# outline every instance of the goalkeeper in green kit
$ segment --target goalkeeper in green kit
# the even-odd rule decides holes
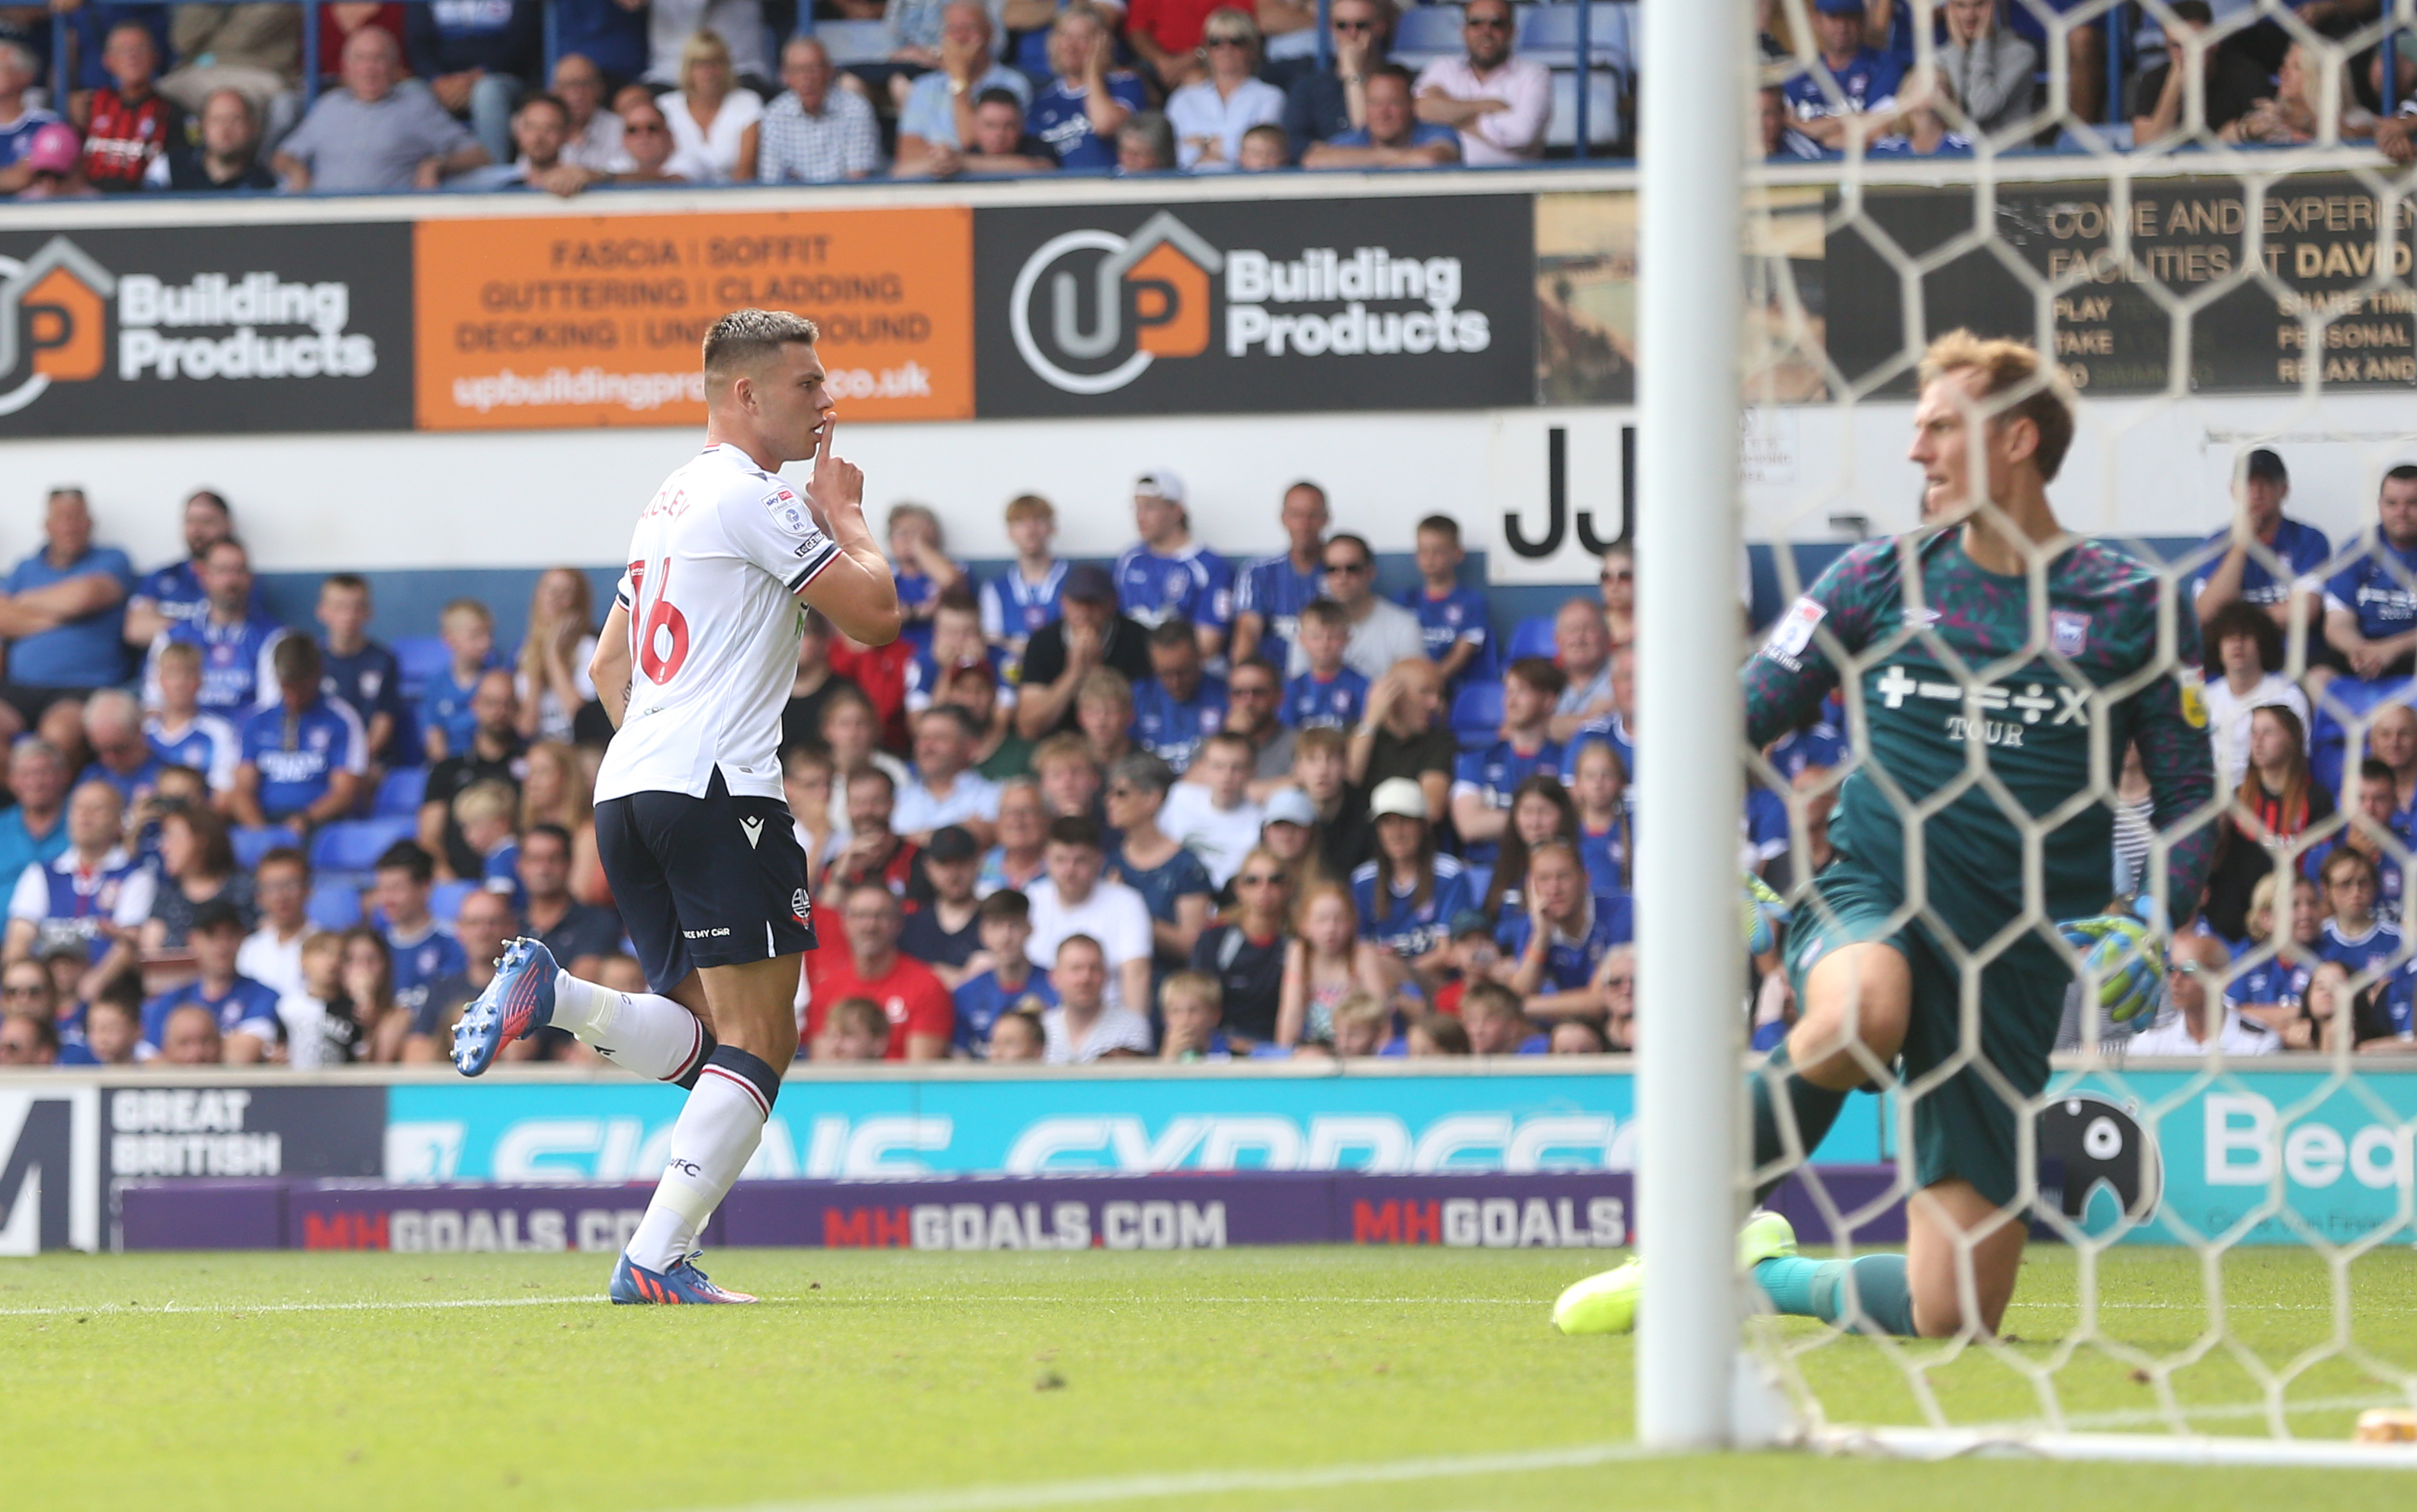
[[[2015,1284],[2031,1198],[2020,1182],[2018,1118],[2044,1085],[2075,954],[2087,962],[2114,1018],[2131,1019],[2155,1003],[2164,962],[2153,906],[2108,915],[2113,787],[2128,745],[2139,745],[2167,852],[2164,903],[2179,922],[2195,914],[2214,842],[2212,825],[2183,826],[2211,802],[2213,784],[2195,615],[2182,604],[2163,642],[2160,577],[2131,555],[2066,535],[2045,497],[2075,431],[2071,398],[2029,345],[1954,331],[1925,354],[1910,457],[1925,476],[1923,530],[1850,550],[1783,617],[1742,673],[1748,739],[1759,748],[1808,716],[1846,673],[1858,679],[1865,735],[1829,826],[1837,860],[1815,878],[1786,949],[1801,1021],[1752,1082],[1755,1175],[1760,1198],[1822,1141],[1849,1090],[1896,1075],[1910,1088],[1914,1178],[1906,1252],[1820,1263],[1799,1258],[1786,1219],[1757,1213],[1741,1233],[1741,1261],[1776,1311],[1903,1336],[1995,1335]],[[1567,1333],[1625,1331],[1635,1318],[1639,1260],[1565,1292],[1554,1316]],[[1966,1003],[1962,961],[1977,966],[1977,1004]],[[1986,771],[2020,814],[1967,774]],[[2045,921],[2014,934],[2033,899]],[[1916,807],[1961,784],[1925,821]],[[2036,583],[2028,571],[2032,549],[2048,552]]]

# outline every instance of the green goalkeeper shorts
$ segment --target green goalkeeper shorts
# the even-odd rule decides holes
[[[1909,1013],[1900,1068],[1902,1097],[1911,1105],[1916,1178],[1923,1187],[1952,1177],[1965,1179],[1994,1204],[2007,1205],[2020,1189],[2017,1106],[2044,1087],[2072,971],[2043,940],[2026,939],[1996,958],[1981,972],[1978,1055],[1962,1058],[1961,979],[1953,955],[1942,949],[1934,931],[1918,919],[1891,923],[1899,902],[1895,887],[1843,859],[1815,879],[1813,899],[1796,908],[1787,948],[1787,970],[1801,1004],[1807,972],[1837,946],[1858,943],[1883,943],[1905,956],[1910,971]],[[1942,906],[1947,924],[1973,937],[1987,938],[2004,920],[1963,919]],[[1951,1063],[1959,1068],[1936,1082],[1928,1079]]]

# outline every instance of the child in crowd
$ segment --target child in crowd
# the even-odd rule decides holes
[[[1331,1043],[1334,1037],[1333,1007],[1356,989],[1384,997],[1389,990],[1379,946],[1361,937],[1357,912],[1347,889],[1337,884],[1322,883],[1308,888],[1296,907],[1296,938],[1288,947],[1276,1033],[1277,1043],[1287,1047],[1308,1039]]]
[[[345,937],[335,932],[319,932],[303,941],[301,952],[302,990],[281,996],[276,1009],[284,1028],[290,1064],[297,1070],[347,1063],[367,1057],[370,1051],[369,1038],[342,986]]]
[[[350,706],[362,721],[372,783],[382,777],[385,765],[393,760],[392,743],[403,713],[399,665],[391,649],[369,638],[365,630],[374,612],[368,581],[355,573],[336,573],[324,578],[315,614],[325,632],[321,642],[325,690],[335,699]]]
[[[1406,1053],[1409,1058],[1463,1057],[1472,1054],[1470,1036],[1459,1019],[1437,1013],[1427,1013],[1412,1019],[1406,1036]]]
[[[469,848],[480,857],[479,884],[485,890],[502,895],[510,900],[515,914],[524,911],[527,900],[518,876],[520,848],[514,824],[518,801],[509,785],[493,779],[477,781],[455,795],[451,805],[452,816]]]
[[[1245,172],[1270,172],[1291,167],[1290,139],[1283,127],[1272,123],[1264,123],[1252,128],[1244,133],[1239,145],[1238,162],[1239,170]]]
[[[1345,1057],[1369,1057],[1400,1053],[1392,1036],[1392,1011],[1382,996],[1364,990],[1353,990],[1333,1005],[1333,1049],[1335,1055]]]
[[[885,1061],[891,1027],[881,1006],[869,998],[849,996],[833,1006],[828,1029],[817,1058],[824,1061],[873,1064]]]
[[[1457,913],[1450,923],[1449,967],[1455,976],[1436,994],[1435,1006],[1437,1012],[1457,1015],[1466,990],[1474,983],[1497,978],[1502,957],[1491,925],[1482,910],[1469,909]]]
[[[1332,599],[1319,599],[1302,609],[1299,632],[1309,670],[1286,683],[1279,712],[1283,723],[1293,728],[1356,728],[1361,721],[1370,684],[1366,676],[1344,664],[1350,628],[1347,612]]]
[[[2324,923],[2317,953],[2321,960],[2340,965],[2354,977],[2388,972],[2403,954],[2399,930],[2375,914],[2379,888],[2378,869],[2369,857],[2355,850],[2340,849],[2326,857],[2320,872],[2320,884],[2332,915]]]
[[[1608,741],[1591,740],[1584,742],[1570,760],[1572,768],[1570,794],[1578,814],[1576,841],[1592,890],[1604,895],[1628,891],[1631,855],[1630,823],[1625,801],[1626,779],[1619,755]]]
[[[496,666],[493,612],[479,600],[461,597],[446,604],[439,618],[440,635],[450,655],[449,665],[433,675],[421,703],[420,725],[427,756],[431,764],[472,747],[478,721],[472,706],[480,678],[487,670]]]
[[[1045,1056],[1046,1034],[1039,1009],[1020,1007],[1001,1015],[992,1027],[985,1058],[996,1064],[1041,1064]]]
[[[240,739],[236,728],[224,718],[199,709],[202,647],[190,642],[172,641],[162,644],[155,655],[155,706],[144,724],[144,740],[160,762],[202,773],[212,794],[222,802],[232,791],[240,756]]]
[[[1466,1032],[1469,1052],[1481,1055],[1515,1054],[1543,1054],[1549,1049],[1549,1037],[1536,1030],[1524,1014],[1518,993],[1497,982],[1482,982],[1471,987],[1463,999],[1458,1021]]]
[[[965,569],[946,555],[941,524],[934,511],[924,505],[906,503],[892,507],[887,519],[887,537],[900,606],[907,621],[902,636],[919,652],[927,649],[932,642],[932,617],[941,594],[965,580]]]
[[[1248,736],[1220,733],[1204,741],[1184,780],[1173,786],[1158,817],[1159,827],[1199,855],[1218,889],[1225,889],[1246,854],[1256,846],[1266,812],[1261,805],[1249,801],[1248,791],[1256,755]]]
[[[1017,555],[1013,567],[981,585],[978,603],[983,636],[1018,664],[1031,635],[1062,617],[1062,595],[1067,565],[1054,556],[1053,542],[1056,527],[1053,505],[1041,495],[1024,494],[1008,503],[1005,513],[1007,533]]]
[[[993,1026],[1028,1002],[1054,1007],[1058,1000],[1047,970],[1030,961],[1026,950],[1032,932],[1029,900],[1022,891],[1003,889],[982,899],[976,918],[981,949],[966,965],[976,971],[952,993],[955,1011],[954,1050],[962,1055],[980,1056],[992,1036]]]
[[[963,670],[988,671],[995,689],[977,744],[986,750],[1005,732],[1015,699],[1013,688],[1003,687],[996,654],[982,636],[979,611],[973,599],[960,585],[941,595],[934,611],[930,647],[907,666],[904,706],[909,714],[919,714],[945,699],[943,684]]]
[[[141,1032],[140,985],[129,993],[104,990],[85,1010],[84,1047],[94,1066],[131,1066]]]
[[[1482,592],[1462,586],[1457,578],[1466,557],[1457,521],[1438,513],[1420,521],[1415,533],[1415,559],[1422,582],[1404,594],[1399,601],[1418,617],[1429,657],[1437,663],[1450,688],[1462,675],[1480,663],[1487,646],[1489,609]]]
[[[1222,990],[1217,978],[1204,972],[1184,970],[1171,973],[1160,986],[1160,1010],[1164,1029],[1159,1058],[1168,1062],[1182,1063],[1232,1059],[1232,1051],[1222,1029]]]

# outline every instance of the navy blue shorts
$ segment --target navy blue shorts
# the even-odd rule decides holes
[[[806,856],[795,838],[792,815],[780,798],[733,795],[717,769],[703,798],[669,792],[646,792],[612,798],[597,805],[594,817],[600,855],[616,906],[653,992],[667,993],[698,968],[747,963],[815,949]]]

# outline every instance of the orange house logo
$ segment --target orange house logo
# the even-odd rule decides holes
[[[100,376],[106,365],[108,300],[115,294],[116,277],[65,237],[54,237],[26,260],[0,259],[0,383],[10,386],[0,396],[0,415],[13,414],[34,401],[53,383],[89,382]]]
[[[1208,350],[1212,331],[1212,279],[1224,270],[1224,254],[1170,213],[1160,212],[1129,238],[1091,228],[1065,233],[1039,247],[1020,270],[1011,296],[1011,327],[1019,355],[1038,376],[1063,392],[1085,395],[1105,394],[1132,383],[1154,360],[1193,357]],[[1112,364],[1104,371],[1081,370],[1104,360]],[[1094,261],[1087,278],[1080,267],[1086,260]]]

